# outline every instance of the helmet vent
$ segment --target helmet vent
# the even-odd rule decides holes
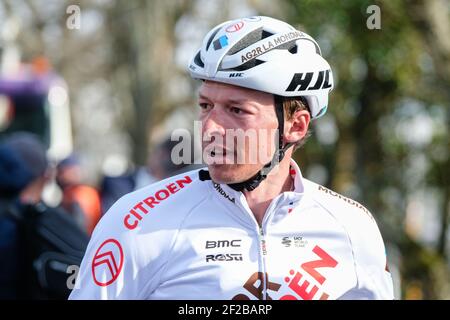
[[[245,36],[239,41],[228,51],[227,55],[232,55],[246,48],[262,39],[262,32],[263,34],[262,28],[259,28],[250,33]]]
[[[203,68],[204,66],[204,64],[201,59],[200,54],[200,50],[196,55],[194,59],[194,62],[199,66]]]
[[[271,33],[267,31],[263,30],[261,36],[261,40],[271,36],[275,33]]]
[[[287,42],[275,48],[277,50],[287,50],[292,53],[296,53],[291,51],[291,50],[295,50],[297,49],[293,49],[297,47],[296,42],[296,40],[292,40],[292,41]]]
[[[211,43],[215,36],[218,32],[220,29],[220,27],[219,27],[215,29],[208,40],[206,47],[206,51],[208,51],[209,47],[210,47]]]
[[[287,50],[291,53],[294,54],[296,54],[298,51],[298,46],[296,45]]]

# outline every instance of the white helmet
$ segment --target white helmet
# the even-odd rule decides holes
[[[303,96],[307,101],[312,118],[318,118],[326,112],[328,104],[328,94],[333,88],[333,76],[330,66],[322,56],[319,46],[313,38],[305,33],[297,30],[290,25],[282,21],[268,17],[256,16],[224,22],[212,29],[205,37],[201,48],[191,61],[189,67],[190,73],[193,78],[216,81],[253,89],[284,97],[294,97]]]

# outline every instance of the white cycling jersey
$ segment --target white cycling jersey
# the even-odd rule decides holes
[[[197,170],[173,177],[128,194],[117,201],[101,220],[94,232],[82,262],[75,287],[69,299],[306,299],[393,299],[392,277],[388,271],[383,241],[376,223],[370,213],[360,204],[302,177],[298,167],[292,160],[291,173],[294,177],[294,191],[281,193],[270,203],[260,227],[250,209],[243,194],[221,184],[215,184],[212,180],[201,181]]]

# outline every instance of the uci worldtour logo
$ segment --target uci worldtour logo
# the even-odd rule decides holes
[[[306,241],[302,236],[294,236],[288,237],[288,236],[282,238],[282,242],[283,246],[287,248],[291,247],[300,248],[304,248],[308,243],[307,239]]]

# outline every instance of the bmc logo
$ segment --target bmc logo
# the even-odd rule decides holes
[[[234,247],[240,247],[240,239],[235,239],[237,240],[226,240],[210,241],[206,241],[206,245],[205,248],[208,249],[215,248]]]
[[[238,77],[243,77],[244,73],[230,73],[229,76],[229,78]]]
[[[330,88],[333,86],[330,82],[330,76],[331,70],[329,69],[323,71],[319,71],[314,85],[310,86],[312,79],[314,75],[314,72],[300,73],[296,73],[293,77],[289,85],[285,91],[297,91],[314,90]]]

